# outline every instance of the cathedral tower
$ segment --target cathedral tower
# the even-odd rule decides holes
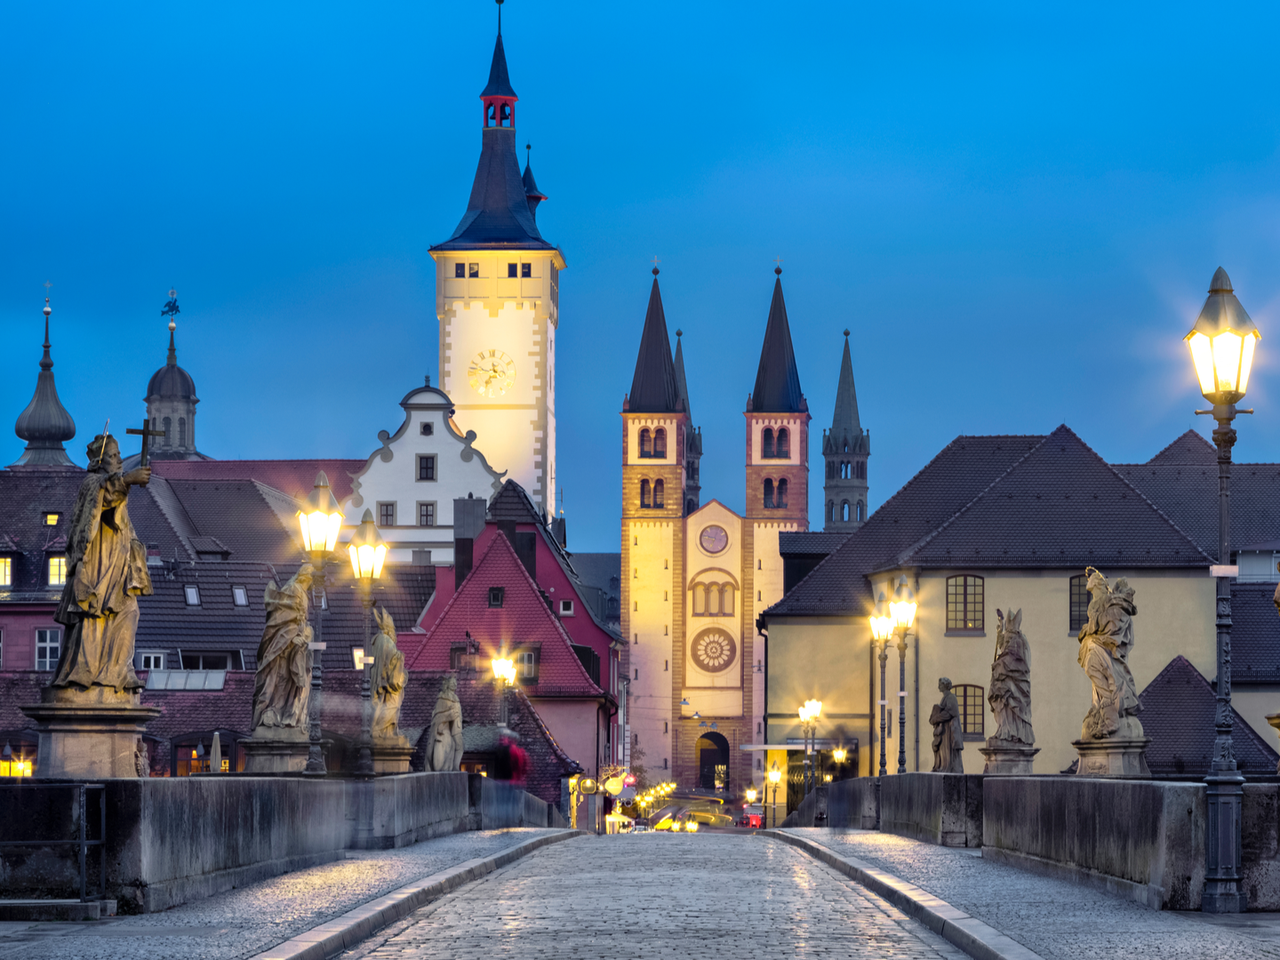
[[[824,510],[824,530],[830,532],[850,532],[859,528],[866,519],[868,508],[867,460],[870,453],[869,431],[861,429],[849,345],[849,332],[846,328],[843,354],[831,430],[823,432],[823,453],[825,461]]]
[[[643,751],[643,762],[652,780],[662,780],[672,769],[674,728],[673,700],[678,701],[683,672],[679,647],[684,605],[685,476],[689,416],[680,396],[655,266],[654,276],[631,389],[623,404],[621,560],[622,580],[621,633],[631,643],[629,709],[631,743]]]
[[[476,443],[490,463],[523,486],[548,517],[554,512],[556,473],[555,359],[559,273],[566,265],[560,250],[540,236],[535,211],[544,200],[528,163],[522,177],[518,162],[515,123],[517,97],[509,78],[502,36],[499,29],[487,84],[482,92],[482,148],[466,212],[451,237],[429,250],[436,263],[436,306],[439,323],[439,384],[454,402],[459,427],[477,433]]]

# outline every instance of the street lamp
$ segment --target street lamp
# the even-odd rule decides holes
[[[894,618],[878,615],[873,615],[869,618],[873,641],[873,649],[879,644],[878,656],[880,667],[880,700],[879,777],[887,775],[885,747],[886,729],[886,714],[885,683],[887,659],[887,647],[888,641],[894,630]]]
[[[890,610],[898,640],[897,647],[900,657],[900,684],[899,697],[900,709],[898,733],[899,743],[898,774],[906,773],[906,738],[905,734],[906,712],[905,662],[907,650],[906,637],[914,622],[917,606],[913,593],[907,585],[907,578],[903,574],[895,591],[895,600],[890,603]]]
[[[835,774],[838,778],[841,773],[841,769],[847,757],[847,751],[842,747],[838,747],[833,750],[832,755],[833,760],[836,766]]]
[[[313,590],[322,599],[316,610],[315,640],[309,645],[313,653],[312,684],[310,707],[310,746],[304,773],[323,776],[327,773],[321,742],[321,656],[325,648],[322,635],[322,614],[325,601],[325,563],[335,547],[343,516],[338,502],[331,491],[326,474],[321,470],[317,475],[314,486],[306,501],[306,508],[297,512],[300,525],[304,550],[311,555],[314,572]]]
[[[506,728],[508,721],[507,705],[505,692],[507,686],[514,684],[516,679],[516,670],[513,658],[494,657],[491,662],[494,678],[499,681],[500,713],[500,722],[502,727]]]
[[[361,521],[351,539],[348,550],[354,575],[359,585],[363,612],[363,637],[366,641],[369,636],[373,580],[380,577],[387,550],[387,546],[378,532],[371,510],[366,509]],[[359,757],[355,773],[361,776],[373,776],[375,772],[372,754],[372,737],[371,670],[375,658],[365,656],[364,647],[355,647],[352,652],[356,668],[362,670],[362,721]]]
[[[798,711],[804,737],[805,761],[805,794],[816,784],[816,773],[811,755],[811,743],[816,740],[816,729],[822,706],[821,701],[810,699]]]
[[[1235,406],[1245,395],[1259,331],[1235,296],[1228,275],[1220,266],[1212,278],[1209,294],[1191,331],[1184,338],[1190,349],[1201,391],[1213,409],[1195,413],[1212,416],[1218,424],[1212,435],[1217,449],[1219,484],[1219,552],[1216,582],[1217,674],[1214,757],[1206,783],[1208,826],[1206,838],[1207,870],[1201,910],[1213,913],[1235,913],[1243,911],[1246,897],[1241,887],[1241,823],[1243,778],[1233,755],[1230,656],[1231,610],[1229,552],[1229,491],[1231,451],[1237,437],[1232,423],[1237,413],[1253,413]]]
[[[776,828],[778,824],[777,819],[777,792],[779,783],[782,775],[775,761],[768,773],[768,777],[773,789],[773,813],[774,827]]]

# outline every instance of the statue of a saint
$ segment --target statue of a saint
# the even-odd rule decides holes
[[[1090,566],[1087,587],[1091,595],[1086,622],[1079,632],[1078,661],[1091,682],[1093,689],[1092,704],[1083,722],[1082,740],[1097,740],[1111,737],[1132,738],[1144,735],[1137,715],[1141,709],[1135,682],[1126,660],[1134,641],[1132,617],[1136,614],[1133,590],[1124,578],[1118,579],[1112,589],[1100,572]]]
[[[1035,741],[1031,719],[1029,651],[1027,642],[1020,629],[1022,614],[1021,609],[1007,617],[998,609],[996,654],[992,669],[988,701],[997,723],[997,730],[991,741],[1008,741],[1032,746]]]
[[[252,727],[255,737],[283,736],[296,739],[306,734],[309,718],[308,711],[312,665],[312,653],[309,647],[313,633],[308,620],[308,594],[313,574],[313,567],[305,562],[282,588],[271,582],[266,587],[264,601],[267,617],[257,656]]]
[[[428,732],[430,737],[426,750],[427,768],[433,771],[459,771],[464,751],[462,710],[457,691],[457,678],[451,676],[444,679],[432,716]]]
[[[963,748],[963,728],[958,701],[952,690],[952,684],[949,678],[941,677],[938,683],[938,689],[943,695],[942,700],[931,709],[930,722],[934,730],[932,746],[935,756],[933,772],[952,773],[964,773],[961,752]]]
[[[384,608],[374,613],[379,632],[372,642],[370,653],[374,658],[372,681],[373,704],[372,737],[374,741],[403,739],[398,728],[399,716],[408,677],[404,663],[404,655],[397,649],[395,625],[389,612]]]
[[[65,584],[54,619],[68,628],[65,642],[51,687],[109,687],[118,692],[134,693],[144,686],[133,670],[135,634],[139,615],[137,596],[152,594],[152,585],[146,565],[146,550],[136,537],[127,513],[128,487],[149,483],[151,468],[141,467],[124,474],[116,438],[98,435],[88,445],[89,470],[78,491],[67,539]]]

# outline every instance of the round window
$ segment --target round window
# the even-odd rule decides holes
[[[732,636],[721,628],[709,628],[695,636],[692,645],[692,656],[695,663],[701,670],[710,673],[718,673],[726,670],[734,664],[737,655],[736,644]]]

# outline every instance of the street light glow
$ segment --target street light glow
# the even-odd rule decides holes
[[[361,521],[351,539],[348,549],[354,576],[359,580],[368,581],[380,578],[388,547],[381,537],[374,522],[371,510],[366,509]]]
[[[335,546],[343,518],[339,503],[332,493],[326,474],[321,470],[317,475],[314,486],[306,501],[306,508],[297,512],[305,551],[312,553],[330,553]]]
[[[1246,392],[1256,345],[1260,333],[1235,295],[1229,277],[1220,266],[1212,279],[1209,295],[1192,329],[1184,338],[1190,349],[1201,391],[1207,401],[1216,405],[1233,404],[1242,400]]]

